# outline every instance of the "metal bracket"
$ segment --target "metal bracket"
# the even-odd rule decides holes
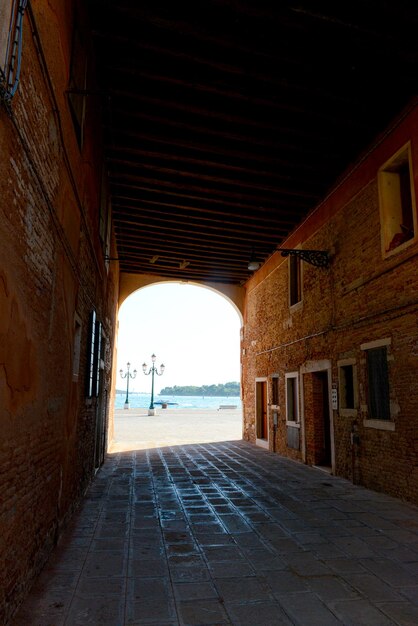
[[[277,248],[278,251],[280,251],[283,257],[291,256],[295,256],[308,263],[317,267],[327,268],[330,262],[329,253],[326,251],[317,250],[295,249],[287,249]]]

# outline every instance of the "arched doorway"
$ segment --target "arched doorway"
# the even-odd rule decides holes
[[[143,431],[150,421],[166,431],[164,442],[170,438],[169,431],[173,424],[173,419],[166,423],[160,418],[167,415],[166,409],[172,410],[172,417],[179,420],[180,410],[186,410],[188,423],[199,431],[201,437],[210,436],[207,431],[209,423],[213,424],[219,441],[221,424],[234,424],[235,431],[226,431],[226,435],[236,431],[236,422],[232,419],[234,411],[239,420],[239,438],[242,432],[240,386],[240,331],[242,324],[242,314],[236,303],[226,294],[213,287],[170,281],[159,282],[139,288],[123,300],[119,313],[117,351],[114,370],[115,405],[115,418],[109,439],[118,442],[128,436],[137,442],[139,423]],[[159,416],[153,420],[146,419],[151,387],[153,391],[152,401]],[[182,435],[180,430],[189,442],[192,433],[186,432],[185,422],[179,422],[175,440]],[[152,353],[156,355],[155,370],[149,377]],[[121,411],[125,406],[129,388],[129,411]],[[200,419],[200,426],[192,425],[191,417]],[[131,419],[141,409],[141,419]],[[145,361],[147,365],[145,377],[141,367]],[[128,362],[130,366],[130,376],[126,377]],[[164,375],[160,369],[161,363],[165,364]],[[202,421],[202,409],[208,419]],[[123,420],[124,429],[118,429]]]

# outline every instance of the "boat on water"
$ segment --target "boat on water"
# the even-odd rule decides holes
[[[174,406],[178,406],[178,404],[177,402],[159,401],[154,401],[154,405],[163,405]]]

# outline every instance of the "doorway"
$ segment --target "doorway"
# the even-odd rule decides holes
[[[256,438],[257,436],[256,444],[264,447],[268,447],[268,434],[267,393],[267,379],[256,379]]]
[[[309,464],[331,469],[332,465],[332,430],[330,410],[328,370],[322,370],[305,373],[303,382],[304,390],[304,418],[305,434],[306,462]]]

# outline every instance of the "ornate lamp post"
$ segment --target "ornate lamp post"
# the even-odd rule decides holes
[[[133,373],[130,373],[130,365],[131,365],[128,361],[127,366],[127,370],[124,374],[122,369],[120,369],[120,375],[122,378],[126,378],[127,382],[126,397],[124,407],[124,409],[129,409],[129,378],[133,379],[136,377],[137,371],[138,370],[134,370]]]
[[[154,374],[161,375],[163,374],[165,368],[164,364],[160,364],[160,371],[159,373],[157,367],[155,367],[156,355],[153,353],[151,357],[152,361],[152,365],[148,372],[147,369],[148,367],[146,363],[143,363],[142,367],[145,375],[153,374],[152,375],[151,400],[150,405],[148,412],[148,415],[155,415],[154,400]]]

